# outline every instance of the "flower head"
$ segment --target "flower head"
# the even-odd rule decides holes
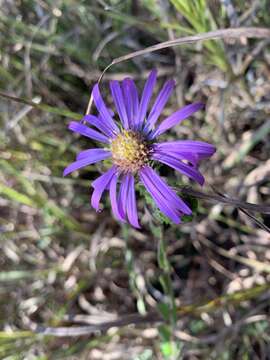
[[[76,161],[68,166],[64,171],[65,175],[88,165],[110,158],[112,159],[112,167],[91,183],[94,189],[91,199],[91,204],[95,210],[99,211],[100,200],[105,190],[109,190],[110,199],[113,213],[118,220],[129,223],[139,229],[139,225],[135,194],[135,176],[139,178],[153,199],[160,211],[176,224],[180,223],[182,215],[191,214],[191,210],[188,206],[176,193],[157,173],[151,166],[154,160],[160,162],[176,170],[203,185],[204,179],[198,168],[199,161],[212,156],[215,151],[214,145],[199,141],[183,140],[157,143],[156,138],[203,107],[201,103],[190,104],[175,112],[156,126],[157,121],[174,87],[174,81],[170,80],[165,83],[149,112],[148,109],[154,86],[156,82],[157,72],[153,69],[147,80],[140,99],[135,85],[132,79],[128,78],[124,79],[121,84],[116,81],[110,81],[110,87],[119,120],[114,119],[114,113],[107,108],[100,94],[98,83],[93,87],[93,99],[99,115],[87,115],[83,117],[81,123],[70,122],[69,129],[91,139],[103,144],[103,148],[96,148],[85,150],[78,154]]]
[[[123,130],[116,138],[112,140],[110,147],[114,164],[118,167],[119,171],[125,173],[130,172],[135,173],[148,163],[150,158],[151,148],[141,133],[131,130]]]

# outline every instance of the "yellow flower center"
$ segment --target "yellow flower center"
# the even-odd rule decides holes
[[[140,134],[130,130],[124,130],[111,142],[111,148],[112,156],[114,164],[118,166],[121,171],[126,172],[136,172],[149,161],[149,157],[150,149],[149,147]]]

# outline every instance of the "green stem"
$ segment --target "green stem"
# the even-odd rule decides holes
[[[165,307],[166,311],[163,311],[163,316],[165,320],[169,326],[168,331],[169,329],[169,341],[171,345],[171,353],[169,356],[170,359],[175,359],[179,355],[177,349],[177,341],[174,336],[176,328],[177,318],[177,311],[174,294],[172,281],[171,276],[172,269],[167,256],[165,239],[164,238],[162,229],[160,226],[159,230],[158,255],[158,260],[159,268],[162,270],[162,274],[160,276],[160,280],[164,293],[166,297]],[[168,298],[168,303],[166,302]]]

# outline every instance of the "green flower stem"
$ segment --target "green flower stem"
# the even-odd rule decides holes
[[[161,338],[161,342],[160,347],[165,359],[177,359],[179,355],[181,347],[179,342],[174,336],[176,328],[177,320],[177,310],[175,300],[171,275],[172,270],[167,256],[166,245],[165,240],[163,234],[163,229],[159,226],[158,237],[158,264],[162,272],[159,278],[160,282],[162,286],[165,297],[165,302],[159,305],[160,312],[161,312],[163,317],[167,324],[159,325],[159,333]]]

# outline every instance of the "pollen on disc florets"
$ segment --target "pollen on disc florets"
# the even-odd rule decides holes
[[[143,138],[141,134],[130,130],[124,130],[111,142],[111,146],[112,158],[114,163],[121,171],[126,172],[135,172],[145,165],[149,162],[149,157],[151,150],[150,146]]]

